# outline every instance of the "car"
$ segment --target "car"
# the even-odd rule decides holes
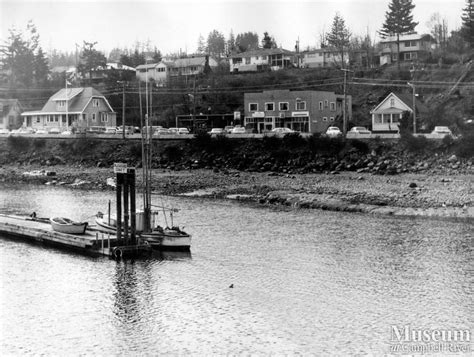
[[[170,134],[174,134],[172,135],[178,134],[178,128],[174,127],[168,129]]]
[[[222,128],[212,128],[210,132],[208,133],[211,135],[221,135],[226,133],[226,131]]]
[[[187,129],[189,128],[179,128],[178,130],[178,134],[190,134],[189,130]]]
[[[231,134],[245,134],[246,132],[245,128],[240,126],[238,126],[234,127],[231,131]]]
[[[294,133],[295,131],[289,128],[285,127],[277,127],[271,130],[272,133],[281,134],[285,134]]]
[[[117,128],[115,127],[105,127],[105,129],[103,133],[106,134],[116,134],[117,132]]]
[[[34,134],[35,132],[35,130],[33,128],[29,127],[21,127],[21,128],[14,130],[13,129],[11,133],[14,133],[19,135],[30,134]]]
[[[66,135],[71,135],[73,134],[71,130],[66,130],[62,132],[61,131],[61,135],[68,136]]]
[[[154,136],[165,135],[169,135],[170,133],[170,131],[166,128],[159,128],[155,130],[153,134]]]
[[[133,134],[134,132],[134,127],[130,126],[125,126],[125,134],[128,135]],[[116,133],[119,134],[123,134],[124,127],[122,126],[118,126],[116,130]]]
[[[0,128],[0,135],[8,135],[10,134],[10,130],[5,128]]]
[[[35,133],[35,134],[40,135],[48,134],[48,131],[45,129],[37,129]]]
[[[52,128],[51,128],[48,130],[48,134],[60,134],[61,132],[60,128],[58,127],[54,127]]]
[[[364,127],[359,126],[355,126],[350,129],[350,133],[358,135],[360,134],[365,135],[370,135],[371,133],[371,131],[370,131]]]
[[[453,135],[449,127],[445,126],[435,126],[435,127],[431,134],[435,134],[435,135],[444,137],[445,136],[449,136],[453,137]]]
[[[334,137],[341,136],[342,134],[341,130],[337,127],[331,126],[327,128],[326,133],[327,136]]]
[[[234,130],[234,126],[226,126],[225,125],[224,130],[226,133],[231,133],[232,131],[233,128]]]

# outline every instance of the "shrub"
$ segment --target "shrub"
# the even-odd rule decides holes
[[[456,147],[455,151],[458,156],[466,158],[470,158],[474,157],[474,133],[469,133],[469,134],[461,138],[456,145]]]
[[[296,132],[297,133],[290,133],[285,135],[282,140],[284,146],[290,149],[304,148],[306,145],[306,140],[302,137],[300,133]]]
[[[191,140],[191,144],[195,149],[208,151],[212,146],[212,139],[211,135],[204,131],[200,131],[195,134],[193,139]]]
[[[33,145],[35,149],[41,149],[45,147],[46,145],[46,140],[44,139],[36,139],[36,137],[33,141]]]
[[[429,148],[431,147],[431,145],[427,138],[423,136],[415,136],[405,131],[401,133],[401,137],[400,142],[404,149],[408,151],[409,152],[417,152],[424,151]]]
[[[13,150],[19,152],[27,151],[29,149],[31,140],[27,138],[19,136],[9,136],[7,139],[7,145]]]
[[[357,150],[362,153],[368,153],[369,151],[369,147],[368,143],[365,142],[360,140],[355,139],[350,141],[350,145]]]
[[[341,137],[331,138],[326,136],[322,136],[319,134],[312,134],[307,140],[308,149],[310,150],[312,154],[321,153],[325,153],[333,155],[337,154],[343,149],[345,145]]]

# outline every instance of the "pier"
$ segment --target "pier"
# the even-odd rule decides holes
[[[117,239],[114,233],[109,232],[93,227],[88,227],[84,235],[76,235],[57,232],[53,230],[50,223],[43,219],[39,219],[26,216],[0,214],[0,232],[12,238],[17,238],[32,242],[69,249],[89,255],[96,256],[106,256],[114,258],[119,258],[147,254],[151,254],[152,247],[146,244],[141,244],[122,246]]]

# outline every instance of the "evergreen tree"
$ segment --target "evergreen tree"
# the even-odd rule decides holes
[[[106,64],[106,58],[104,54],[93,48],[98,43],[96,42],[92,43],[84,41],[83,46],[81,53],[80,62],[78,66],[78,71],[84,76],[86,73],[89,74],[89,80],[92,84],[92,72],[100,67],[105,68]]]
[[[247,32],[242,34],[238,34],[236,38],[236,48],[237,48],[239,52],[244,52],[246,51],[258,49],[259,45],[259,39],[257,34],[252,32]]]
[[[232,30],[231,31],[229,37],[226,44],[226,50],[227,56],[236,50],[236,42],[235,37]]]
[[[474,4],[473,0],[466,0],[466,6],[463,10],[462,21],[461,35],[465,41],[470,45],[471,51],[474,47]]]
[[[39,47],[34,59],[34,66],[33,64],[34,72],[34,77],[35,81],[38,86],[42,86],[45,85],[48,80],[48,76],[50,72],[49,68],[48,61],[41,47]]]
[[[344,59],[344,52],[348,49],[350,42],[351,33],[347,28],[344,20],[340,14],[336,12],[333,22],[331,30],[326,36],[326,40],[328,45],[333,47],[339,52],[341,60],[341,67],[344,67],[345,62]]]
[[[264,36],[262,40],[262,47],[266,49],[275,48],[277,47],[275,42],[274,38],[269,35],[268,32],[264,32]]]
[[[389,11],[386,12],[385,17],[385,22],[382,26],[382,29],[378,32],[382,38],[385,38],[396,35],[397,51],[397,60],[398,68],[400,68],[399,58],[400,52],[400,35],[401,35],[413,32],[418,23],[413,21],[413,17],[412,12],[415,6],[412,2],[412,0],[391,0],[389,7]]]
[[[200,34],[198,40],[197,49],[197,53],[199,54],[203,54],[207,53],[207,50],[205,41],[204,37]]]
[[[220,58],[225,52],[225,39],[223,35],[219,31],[215,30],[214,30],[208,34],[207,45],[208,54],[215,57]]]

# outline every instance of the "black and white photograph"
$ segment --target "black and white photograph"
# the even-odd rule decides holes
[[[0,356],[473,356],[474,345],[474,0],[0,0]]]

